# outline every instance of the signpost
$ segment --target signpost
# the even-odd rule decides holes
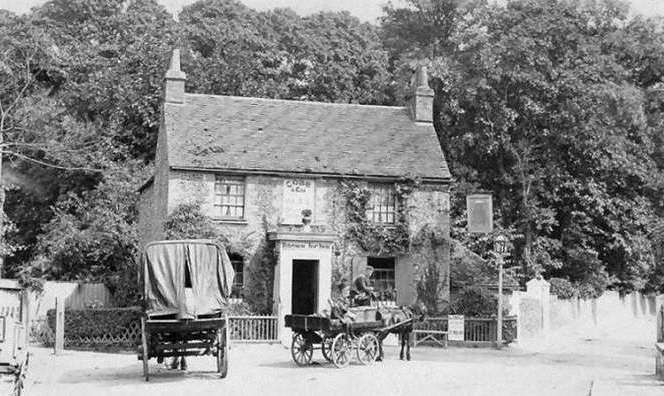
[[[493,232],[493,219],[492,196],[489,194],[474,194],[466,196],[467,206],[467,221],[469,233],[482,233],[487,234]],[[503,315],[503,287],[504,257],[507,253],[508,238],[503,235],[498,235],[494,241],[494,251],[498,268],[498,293],[497,334],[496,347],[501,349],[502,345]],[[452,320],[450,315],[449,331],[450,341],[452,338]]]
[[[498,291],[497,336],[497,341],[496,348],[502,348],[503,311],[502,307],[503,291],[503,268],[504,260],[503,256],[507,253],[507,238],[503,235],[499,235],[495,238],[494,245],[494,250],[497,256],[497,262],[499,267],[498,278]]]
[[[448,341],[464,341],[464,315],[448,315]]]

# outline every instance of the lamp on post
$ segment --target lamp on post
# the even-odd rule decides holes
[[[504,255],[506,255],[508,250],[508,238],[501,234],[494,239],[494,251],[497,257],[498,271],[498,299],[497,334],[496,347],[500,349],[502,346],[503,311],[502,307],[503,283],[503,273]]]

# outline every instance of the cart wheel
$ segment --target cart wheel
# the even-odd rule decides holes
[[[312,358],[313,352],[313,345],[306,339],[302,333],[296,333],[293,337],[291,348],[291,353],[294,360],[298,366],[304,366],[310,364]]]
[[[149,360],[148,347],[148,335],[146,329],[146,322],[144,316],[141,319],[141,330],[142,352],[142,359],[144,376],[146,381],[149,381],[148,358]]]
[[[332,345],[331,351],[332,363],[338,368],[346,367],[350,362],[351,358],[352,342],[349,336],[344,333],[339,333],[334,339]]]
[[[328,362],[332,363],[331,351],[334,338],[332,337],[325,336],[322,341],[321,346],[321,351],[323,355],[323,356]]]
[[[360,362],[365,365],[369,365],[374,363],[377,359],[379,354],[379,342],[377,338],[374,334],[370,333],[365,333],[359,338],[356,350],[357,357]]]
[[[217,331],[217,346],[216,351],[217,369],[219,373],[221,378],[225,378],[227,376],[228,370],[229,347],[228,342],[226,335],[228,330],[224,327],[224,328]]]
[[[15,380],[13,385],[13,389],[12,396],[22,396],[23,390],[25,384],[26,374],[28,366],[30,353],[26,353],[25,361],[21,363],[16,374]]]

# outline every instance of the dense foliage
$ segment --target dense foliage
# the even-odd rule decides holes
[[[473,190],[493,191],[496,224],[512,234],[514,249],[509,264],[517,268],[522,281],[537,273],[568,280],[580,296],[593,296],[608,287],[620,290],[664,290],[662,271],[653,253],[651,232],[664,216],[664,142],[662,135],[664,100],[664,32],[661,18],[628,17],[628,8],[621,1],[511,0],[500,6],[484,0],[407,0],[407,7],[387,6],[379,27],[362,22],[347,13],[320,13],[302,17],[286,9],[258,12],[232,0],[201,0],[184,8],[177,21],[155,0],[52,0],[22,16],[0,10],[0,136],[3,186],[0,202],[9,218],[0,222],[0,253],[7,256],[2,275],[70,280],[103,280],[119,293],[135,274],[137,189],[149,174],[158,129],[163,77],[171,48],[181,46],[189,92],[374,104],[404,104],[413,67],[419,63],[430,65],[436,128],[455,179],[453,195],[453,236],[486,258],[490,240],[464,233],[464,196]]]
[[[462,289],[450,307],[450,313],[455,314],[473,317],[492,317],[496,315],[498,303],[497,295],[489,291],[485,288],[477,286],[471,286]],[[504,304],[503,307],[503,315],[507,315],[510,308]]]
[[[627,6],[615,0],[583,3],[548,0],[513,0],[502,6],[447,0],[428,2],[413,0],[411,10],[386,8],[385,34],[399,36],[386,42],[395,66],[400,64],[404,51],[430,64],[436,78],[432,82],[437,94],[436,125],[457,182],[453,216],[462,220],[465,194],[478,189],[494,192],[497,224],[515,233],[513,259],[524,280],[538,273],[566,278],[576,284],[585,295],[596,295],[609,286],[623,291],[642,290],[655,267],[649,232],[662,216],[662,181],[660,101],[662,51],[653,44],[662,41],[662,20],[627,17]],[[465,240],[461,222],[454,236]]]

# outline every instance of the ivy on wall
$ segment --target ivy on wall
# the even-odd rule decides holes
[[[367,216],[371,201],[371,191],[364,185],[354,181],[343,181],[339,184],[340,194],[344,200],[346,217],[346,226],[341,238],[355,244],[365,252],[376,255],[394,255],[403,254],[409,251],[410,244],[407,205],[408,198],[414,189],[420,182],[416,179],[408,179],[404,178],[403,181],[395,184],[395,193],[396,204],[395,223],[388,225],[374,223]]]
[[[441,270],[440,263],[444,261],[444,256],[449,254],[449,241],[445,232],[438,226],[427,224],[413,236],[411,244],[411,253],[417,265],[418,276],[416,280],[416,289],[419,300],[426,306],[427,310],[430,314],[437,314],[444,313],[450,302],[442,298],[445,294],[447,287],[447,283],[448,274]]]

